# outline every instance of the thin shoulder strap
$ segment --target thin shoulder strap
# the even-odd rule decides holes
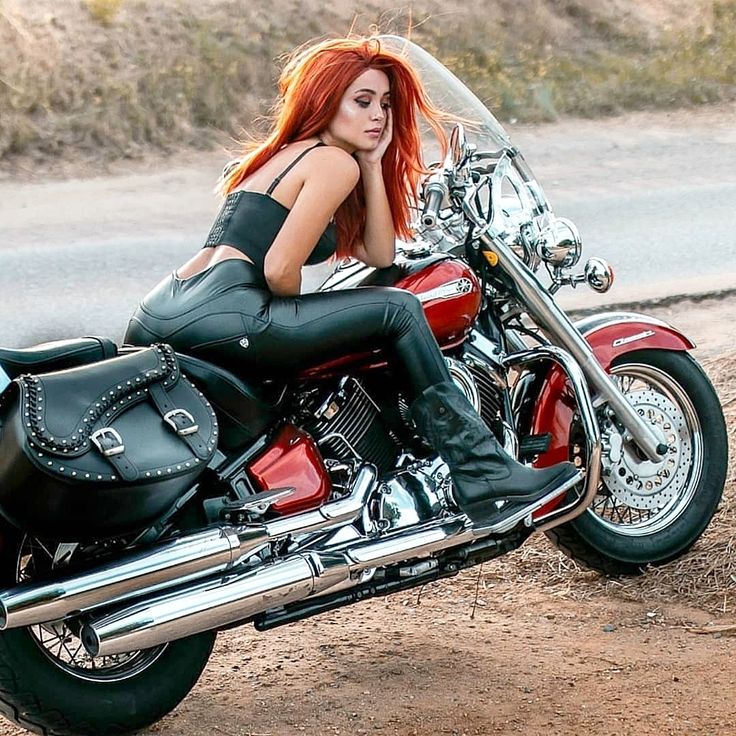
[[[266,194],[270,196],[276,187],[287,173],[309,152],[315,148],[326,144],[324,144],[321,140],[314,145],[306,149],[295,158],[272,182],[266,192]]]

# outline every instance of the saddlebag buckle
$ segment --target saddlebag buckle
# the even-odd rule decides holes
[[[110,457],[124,453],[125,449],[121,435],[114,429],[110,427],[104,427],[91,434],[90,439],[104,457]]]
[[[167,412],[163,415],[163,419],[178,435],[183,437],[194,434],[199,430],[199,426],[195,421],[193,415],[185,409],[178,408]]]

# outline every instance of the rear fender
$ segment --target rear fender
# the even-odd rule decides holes
[[[644,315],[625,312],[609,312],[585,318],[575,323],[576,327],[591,346],[596,357],[607,373],[616,358],[627,353],[647,349],[686,351],[695,347],[694,343],[680,332],[663,321]],[[531,413],[528,430],[530,434],[550,433],[552,438],[549,449],[536,460],[535,466],[544,467],[569,459],[570,429],[576,409],[574,398],[565,376],[558,366],[552,365],[538,385],[538,398]],[[526,427],[520,426],[522,433]]]

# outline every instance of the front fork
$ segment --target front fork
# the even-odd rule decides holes
[[[484,246],[498,257],[497,267],[502,269],[513,281],[529,314],[554,344],[561,346],[575,361],[599,396],[614,412],[617,418],[626,429],[634,442],[648,459],[660,463],[668,448],[637,413],[602,367],[589,345],[538,279],[507,246],[494,240],[486,233],[479,237]]]

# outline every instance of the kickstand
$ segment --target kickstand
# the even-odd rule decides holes
[[[483,563],[480,563],[476,580],[474,599],[470,616],[471,620],[474,620],[478,599]]]

